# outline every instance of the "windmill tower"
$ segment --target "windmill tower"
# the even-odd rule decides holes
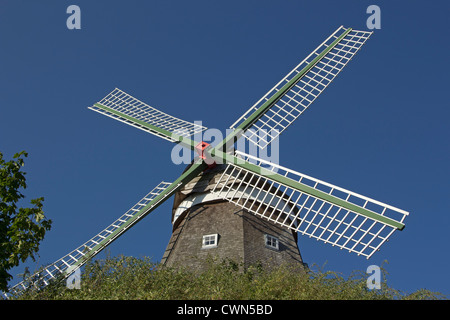
[[[266,268],[286,264],[299,267],[303,262],[297,244],[297,234],[269,220],[259,218],[245,209],[239,207],[211,192],[225,169],[225,165],[218,165],[193,179],[175,195],[172,217],[173,232],[161,262],[168,266],[181,266],[196,270],[203,270],[207,256],[220,260],[229,259],[242,264],[244,268],[254,265],[261,265]]]
[[[340,27],[334,32],[231,126],[232,131],[225,139],[214,146],[190,139],[207,128],[171,116],[156,109],[120,90],[116,89],[89,108],[102,114],[192,150],[196,150],[199,155],[173,183],[161,182],[131,208],[98,234],[68,254],[32,276],[33,281],[22,282],[9,289],[12,293],[19,294],[30,286],[44,287],[53,279],[69,276],[169,198],[175,194],[175,203],[173,215],[174,233],[164,256],[164,261],[168,264],[182,263],[195,265],[193,257],[201,257],[209,250],[222,251],[221,255],[233,258],[242,258],[244,263],[259,261],[302,261],[292,233],[308,236],[350,252],[370,258],[396,230],[402,230],[408,212],[342,188],[234,149],[238,139],[244,139],[259,148],[265,148],[295,121],[325,89],[365,43],[372,33]],[[259,246],[262,236],[264,247]],[[214,171],[214,164],[219,168]]]

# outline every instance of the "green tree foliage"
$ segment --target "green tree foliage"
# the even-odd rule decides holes
[[[32,207],[28,208],[23,207],[19,207],[21,199],[25,198],[21,191],[27,188],[25,176],[27,174],[21,170],[24,165],[24,159],[29,155],[24,151],[13,155],[13,160],[7,161],[3,160],[3,155],[0,151],[0,290],[7,291],[7,283],[13,278],[8,272],[10,269],[31,258],[35,261],[35,255],[38,251],[40,242],[44,239],[45,234],[51,227],[51,220],[45,218],[43,210],[43,197],[30,200]]]

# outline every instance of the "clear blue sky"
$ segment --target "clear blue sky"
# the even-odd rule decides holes
[[[86,241],[107,226],[162,180],[173,181],[184,168],[171,163],[171,143],[86,109],[116,87],[159,109],[188,121],[200,120],[209,128],[225,129],[340,25],[366,31],[367,7],[375,3],[381,7],[381,27],[317,101],[280,138],[280,164],[411,212],[404,231],[396,233],[381,251],[368,260],[304,237],[299,237],[299,246],[305,261],[348,275],[353,270],[365,270],[371,264],[381,265],[387,259],[388,285],[409,292],[422,288],[450,294],[449,226],[450,222],[449,161],[449,36],[448,15],[450,6],[447,1],[77,1],[8,1],[0,0],[0,150],[9,160],[16,151],[27,150],[30,155],[25,166],[29,188],[25,191],[28,199],[44,196],[45,214],[55,222],[41,245],[39,264],[51,263]],[[111,255],[148,256],[160,261],[171,234],[171,200],[142,221],[109,247]],[[68,30],[66,9],[71,3],[81,7],[81,30]],[[22,266],[13,270],[16,275],[24,270]]]

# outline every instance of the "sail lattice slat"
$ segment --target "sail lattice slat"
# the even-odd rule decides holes
[[[265,218],[297,232],[368,258],[373,255],[392,234],[396,230],[401,226],[408,212],[300,173],[239,152],[236,154],[248,162],[252,162],[259,166],[264,168],[261,175],[247,170],[242,166],[229,163],[213,190],[220,198],[225,199],[251,212],[260,217]],[[304,187],[300,189],[291,186],[299,183]],[[280,183],[283,179],[287,183]],[[304,190],[313,190],[308,193]]]
[[[55,262],[47,266],[38,272],[30,276],[28,280],[23,281],[15,285],[9,290],[10,294],[19,294],[30,287],[33,287],[41,289],[49,284],[51,280],[55,279],[61,276],[66,277],[82,266],[88,260],[94,256],[136,223],[152,209],[157,203],[150,203],[171,184],[167,182],[161,182],[131,208],[106,228],[89,240],[71,252]]]
[[[117,120],[172,142],[179,142],[171,137],[172,134],[177,136],[188,137],[206,130],[206,128],[196,123],[192,123],[176,118],[146,104],[121,90],[116,88],[100,101],[89,108],[90,109]]]
[[[314,64],[314,60],[348,29],[340,27],[289,73],[258,101],[240,118],[230,127],[235,129],[270,99],[287,84],[292,80],[300,73],[304,72],[304,68],[313,65],[309,70],[300,77],[298,81],[271,106],[245,133],[244,137],[254,144],[261,148],[265,148],[295,121],[319,96],[342,70],[359,50],[370,36],[372,32],[352,30],[345,35],[334,47]]]

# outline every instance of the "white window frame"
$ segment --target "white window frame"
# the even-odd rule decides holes
[[[273,250],[279,251],[279,241],[278,237],[273,236],[268,234],[265,234],[264,237],[264,242],[266,247],[269,248]]]
[[[214,248],[218,246],[218,234],[207,234],[209,235],[204,235],[202,241],[202,248],[206,249],[209,248]]]

